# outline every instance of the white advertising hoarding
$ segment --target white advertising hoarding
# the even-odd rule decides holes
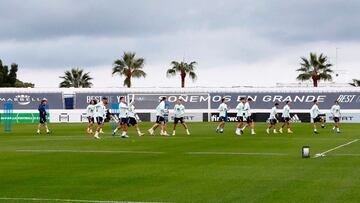
[[[203,122],[203,114],[201,113],[186,113],[184,117],[186,123],[187,122]],[[156,120],[156,115],[155,113],[151,113],[151,122],[155,122]],[[171,115],[167,118],[169,118],[169,122],[173,122],[174,120],[174,116],[173,114],[169,114]]]
[[[360,123],[360,113],[342,113],[342,115],[340,119],[340,122],[345,123]],[[327,122],[332,122],[333,120],[333,115],[329,113],[327,113],[326,116]]]

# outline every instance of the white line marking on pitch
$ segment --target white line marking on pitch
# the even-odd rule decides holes
[[[16,150],[16,152],[26,152],[43,153],[115,153],[132,154],[164,154],[164,152],[143,151],[113,151],[95,150],[34,150],[30,149],[28,150]]]
[[[332,154],[332,156],[360,156],[360,154]]]
[[[346,146],[354,143],[358,141],[358,139],[356,139],[354,140],[349,142],[335,147],[326,151],[316,154],[315,154],[314,158],[322,157],[326,155],[328,153],[335,150]]]
[[[8,200],[25,201],[34,201],[38,202],[42,201],[59,202],[72,202],[89,203],[163,203],[161,202],[147,202],[123,201],[111,201],[93,200],[86,200],[68,199],[55,199],[37,198],[16,198],[0,197],[0,200]]]
[[[270,156],[285,156],[289,154],[277,153],[260,153],[240,152],[188,152],[185,154],[194,155],[247,155]]]

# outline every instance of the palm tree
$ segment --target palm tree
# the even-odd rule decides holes
[[[114,63],[113,68],[112,75],[119,74],[120,76],[124,76],[125,78],[123,85],[129,88],[130,88],[132,84],[131,79],[134,78],[146,77],[146,74],[142,69],[144,65],[145,59],[141,58],[135,58],[136,53],[130,52],[124,52],[124,53],[121,59],[117,59]]]
[[[82,88],[89,88],[93,85],[90,80],[94,79],[90,77],[89,72],[86,73],[85,74],[83,69],[75,68],[73,68],[69,71],[65,71],[64,76],[60,76],[59,78],[63,79],[59,86],[69,88],[69,87]]]
[[[311,79],[314,87],[318,87],[318,82],[321,80],[327,81],[325,80],[332,81],[332,75],[330,74],[334,72],[331,68],[332,64],[328,63],[328,61],[327,57],[322,54],[321,53],[319,57],[318,58],[316,53],[310,53],[310,58],[309,60],[304,57],[301,57],[302,61],[300,64],[302,66],[296,71],[301,72],[297,77],[297,80],[304,81]]]
[[[197,79],[197,76],[195,72],[194,73],[195,67],[196,64],[198,64],[194,61],[188,64],[189,63],[173,61],[171,63],[172,68],[168,69],[167,72],[167,77],[175,76],[177,73],[180,74],[181,80],[181,87],[184,88],[185,86],[185,79],[187,75],[194,81]]]
[[[355,79],[354,78],[352,83],[348,83],[351,85],[355,87],[360,87],[360,80]]]

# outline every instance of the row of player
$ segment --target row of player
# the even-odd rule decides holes
[[[113,136],[116,136],[117,132],[121,129],[121,137],[126,138],[128,137],[127,133],[130,126],[134,126],[136,129],[139,136],[145,135],[141,131],[138,124],[139,118],[136,113],[134,104],[135,102],[132,98],[127,104],[125,101],[125,97],[120,97],[120,102],[118,108],[118,117],[114,113],[110,113],[106,108],[108,101],[107,97],[103,97],[102,101],[98,102],[95,100],[90,101],[90,103],[87,108],[87,115],[89,122],[88,126],[87,133],[91,135],[93,134],[96,139],[100,139],[99,135],[101,132],[104,125],[104,121],[106,117],[119,123],[118,127],[116,127],[112,133]],[[154,135],[156,129],[160,126],[160,135],[168,136],[165,115],[169,114],[169,111],[166,106],[166,97],[163,97],[160,102],[156,109],[156,122],[148,131],[150,135]],[[176,133],[176,127],[179,122],[185,129],[187,134],[190,135],[189,129],[185,122],[184,118],[185,112],[185,108],[183,104],[181,98],[175,102],[174,111],[175,116],[174,121],[173,131],[172,135],[174,136]],[[96,129],[95,134],[93,132],[93,127],[95,120],[98,125]]]
[[[280,104],[276,102],[270,112],[269,125],[266,130],[267,134],[270,134],[270,130],[273,129],[273,133],[283,133],[283,128],[287,128],[287,133],[293,133],[291,129],[290,122],[291,119],[290,112],[291,101],[286,101],[281,113],[281,119],[278,111]],[[250,104],[253,100],[250,98],[240,98],[240,101],[236,108],[237,114],[237,120],[238,122],[235,133],[239,135],[243,134],[246,127],[251,128],[251,134],[255,135],[254,122],[251,111]],[[313,124],[313,130],[315,134],[318,134],[317,123],[321,123],[321,127],[325,129],[325,119],[320,115],[322,115],[319,108],[319,103],[316,99],[312,102],[314,103],[310,110],[310,117]],[[227,101],[224,97],[221,101],[222,102],[218,108],[219,114],[219,120],[220,122],[215,131],[222,133],[224,130],[225,123],[227,120],[227,114],[230,109],[229,109],[227,105]],[[331,107],[330,111],[332,115],[335,124],[333,128],[338,133],[340,133],[340,121],[341,115],[339,102],[335,100],[335,104]],[[277,124],[280,119],[283,123],[282,126],[277,131]],[[244,125],[245,121],[247,123]]]
[[[95,138],[100,139],[99,133],[100,135],[104,126],[104,122],[106,118],[119,123],[118,127],[115,128],[112,134],[115,136],[119,130],[122,130],[121,137],[126,139],[129,126],[134,126],[139,136],[145,135],[141,131],[138,124],[139,118],[135,112],[134,99],[131,99],[128,104],[125,101],[125,97],[120,97],[118,116],[109,112],[106,107],[108,104],[108,99],[104,96],[101,101],[91,100],[87,108],[87,116],[89,124],[88,123],[87,133],[94,136]],[[290,112],[291,101],[286,101],[281,113],[282,114],[280,119],[278,111],[280,104],[276,102],[270,112],[269,123],[270,123],[266,131],[269,135],[272,128],[274,133],[283,133],[283,128],[286,128],[288,133],[293,133],[291,129],[290,122],[291,119]],[[246,128],[250,128],[251,134],[255,134],[255,127],[250,106],[252,99],[250,98],[241,98],[239,103],[236,108],[238,123],[234,134],[239,135],[243,134]],[[156,129],[160,126],[160,135],[168,136],[165,116],[169,114],[169,110],[166,106],[167,97],[163,97],[156,109],[156,122],[148,131],[150,135],[154,135]],[[179,122],[185,129],[187,134],[190,135],[189,129],[184,120],[185,108],[181,99],[178,99],[174,107],[174,122],[172,135],[176,135],[176,127]],[[227,99],[223,98],[218,108],[219,114],[219,124],[216,129],[216,132],[221,133],[223,132],[227,118],[228,111],[230,110],[227,104]],[[318,134],[317,123],[321,123],[321,127],[325,127],[324,123],[324,119],[321,115],[318,105],[319,105],[318,101],[314,99],[314,104],[310,110],[310,115],[313,126],[314,133]],[[47,100],[44,98],[39,106],[40,122],[38,126],[37,133],[40,134],[40,129],[42,126],[46,129],[46,133],[50,132],[47,125],[46,118],[46,108]],[[341,116],[339,102],[335,100],[335,104],[331,107],[331,111],[335,124],[333,130],[340,134],[340,129],[339,124]],[[277,122],[281,119],[283,123],[281,127],[277,129]],[[93,132],[93,128],[95,123],[98,123],[94,134]]]

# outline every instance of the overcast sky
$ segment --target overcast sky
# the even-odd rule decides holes
[[[19,64],[19,79],[35,83],[37,87],[57,87],[60,82],[59,76],[66,70],[75,67],[82,67],[94,77],[94,87],[120,87],[123,83],[120,77],[111,75],[112,64],[115,59],[120,58],[124,51],[135,51],[137,56],[145,58],[146,62],[144,69],[148,74],[147,79],[133,79],[134,87],[153,86],[180,86],[179,77],[166,78],[166,70],[172,60],[197,61],[198,80],[194,83],[188,81],[188,86],[241,86],[246,85],[265,86],[274,85],[278,82],[285,83],[296,82],[296,70],[299,66],[300,56],[308,56],[309,52],[323,53],[329,57],[331,62],[336,64],[336,49],[338,53],[336,69],[340,76],[334,79],[340,82],[348,82],[353,78],[360,78],[360,1],[356,0],[343,1],[339,0],[220,0],[177,0],[50,0],[0,0],[0,58],[6,65],[14,62]]]

